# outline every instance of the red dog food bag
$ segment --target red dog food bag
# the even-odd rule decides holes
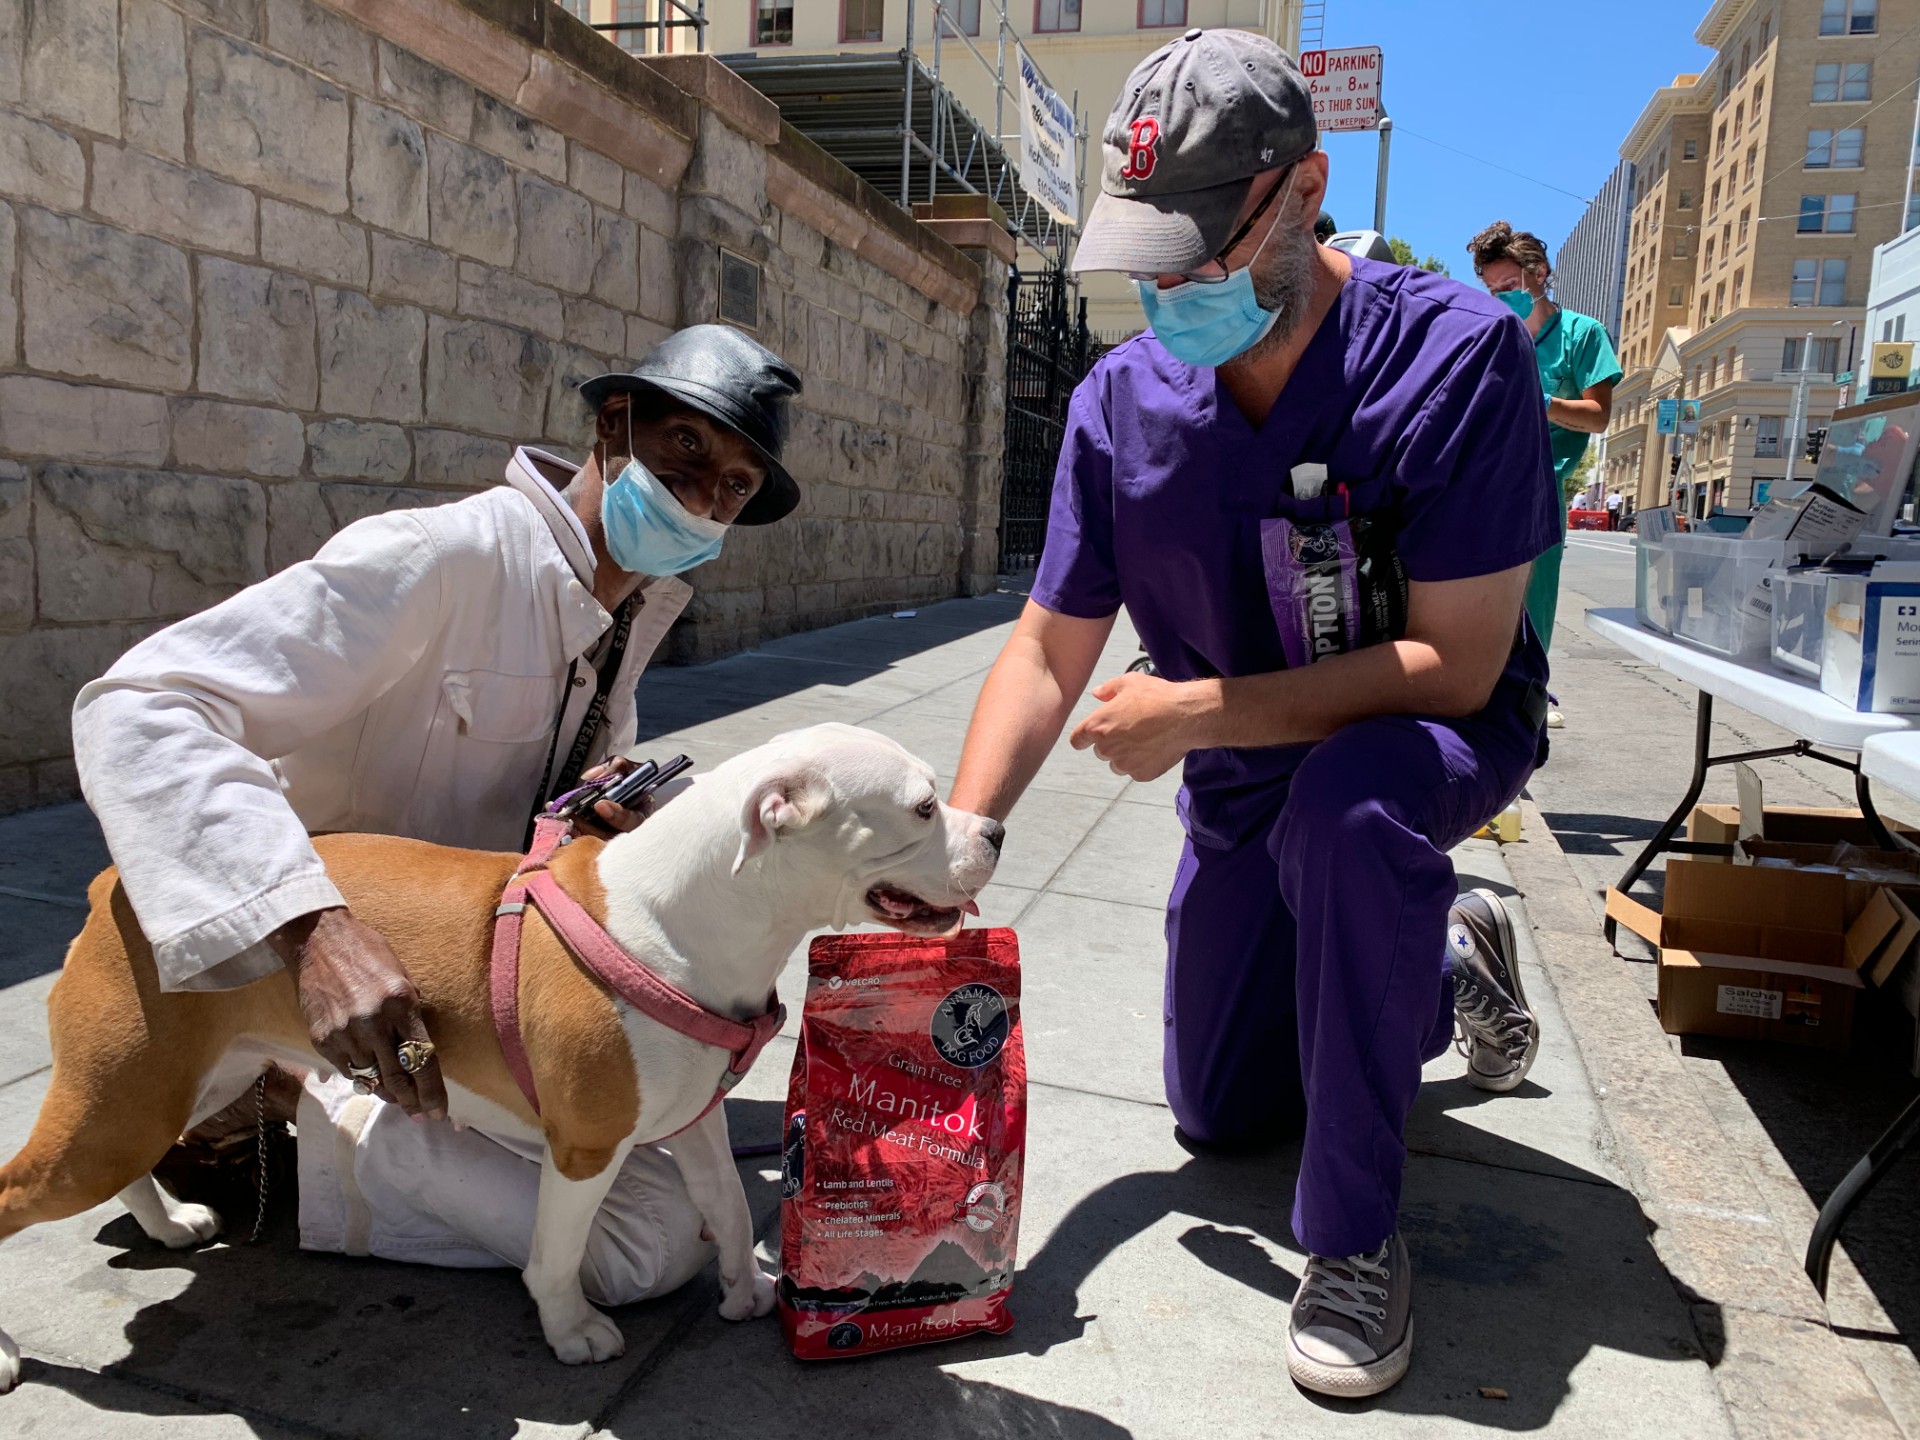
[[[818,937],[812,944],[802,1033],[790,1080],[783,1159],[780,1317],[791,1348],[801,1359],[840,1358],[1012,1327],[1007,1301],[1015,1270],[1026,1114],[1017,939],[1008,929],[971,929],[945,939],[868,933]]]

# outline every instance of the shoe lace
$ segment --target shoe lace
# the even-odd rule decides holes
[[[1516,1061],[1524,1055],[1528,1042],[1524,1015],[1502,1009],[1482,988],[1465,979],[1456,988],[1455,1050],[1464,1058],[1472,1060],[1472,1047],[1476,1044],[1495,1049],[1508,1059]]]
[[[1303,1305],[1329,1310],[1360,1323],[1377,1335],[1383,1331],[1384,1306],[1367,1303],[1366,1297],[1370,1295],[1385,1299],[1388,1293],[1384,1285],[1369,1284],[1366,1277],[1377,1276],[1382,1282],[1391,1278],[1385,1262],[1387,1247],[1384,1243],[1377,1252],[1338,1259],[1311,1257],[1303,1284]]]

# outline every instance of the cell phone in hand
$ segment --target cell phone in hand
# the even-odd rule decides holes
[[[628,807],[692,767],[692,762],[685,754],[674,757],[663,766],[649,760],[616,781],[590,803],[596,805],[602,800]]]

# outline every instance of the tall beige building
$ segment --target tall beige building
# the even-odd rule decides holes
[[[1678,442],[1692,511],[1759,504],[1786,471],[1796,390],[1804,384],[1808,423],[1817,423],[1842,401],[1834,375],[1858,366],[1867,341],[1861,330],[1874,247],[1901,232],[1914,125],[1913,78],[1920,67],[1920,0],[1717,0],[1694,34],[1717,53],[1705,70],[1657,91],[1620,150],[1641,168],[1631,216],[1621,351],[1626,377],[1617,389],[1602,480],[1644,507],[1668,502],[1673,441],[1656,432],[1659,399],[1698,400],[1699,432]]]
[[[1101,126],[1127,75],[1140,60],[1190,27],[1231,27],[1271,34],[1283,43],[1298,33],[1300,5],[1278,0],[1005,0],[1007,85],[1014,91],[1000,107],[1009,147],[1018,146],[1018,75],[1015,45],[1024,48],[1064,100],[1074,101],[1088,129],[1083,215],[1098,189]],[[887,54],[905,46],[910,0],[707,0],[707,51],[716,54]],[[996,116],[994,67],[999,63],[999,28],[1003,0],[946,0],[946,10],[986,64],[949,30],[940,47],[940,78],[970,112],[990,128]],[[1145,324],[1131,286],[1119,276],[1088,276],[1082,285],[1089,302],[1089,325],[1097,332],[1124,335]],[[562,0],[564,7],[592,22],[658,19],[663,0]],[[911,0],[916,52],[927,65],[933,64],[934,0]],[[659,48],[649,33],[630,34],[623,42],[635,50]],[[691,33],[682,29],[671,43],[690,50]]]

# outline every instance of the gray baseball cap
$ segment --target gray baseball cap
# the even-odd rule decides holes
[[[1103,130],[1102,189],[1089,214],[1072,263],[1075,271],[1113,270],[1155,274],[1190,272],[1215,257],[1230,237],[1251,177],[1295,162],[1315,150],[1318,136],[1307,85],[1288,53],[1266,37],[1240,30],[1195,28],[1150,55],[1132,70]]]

